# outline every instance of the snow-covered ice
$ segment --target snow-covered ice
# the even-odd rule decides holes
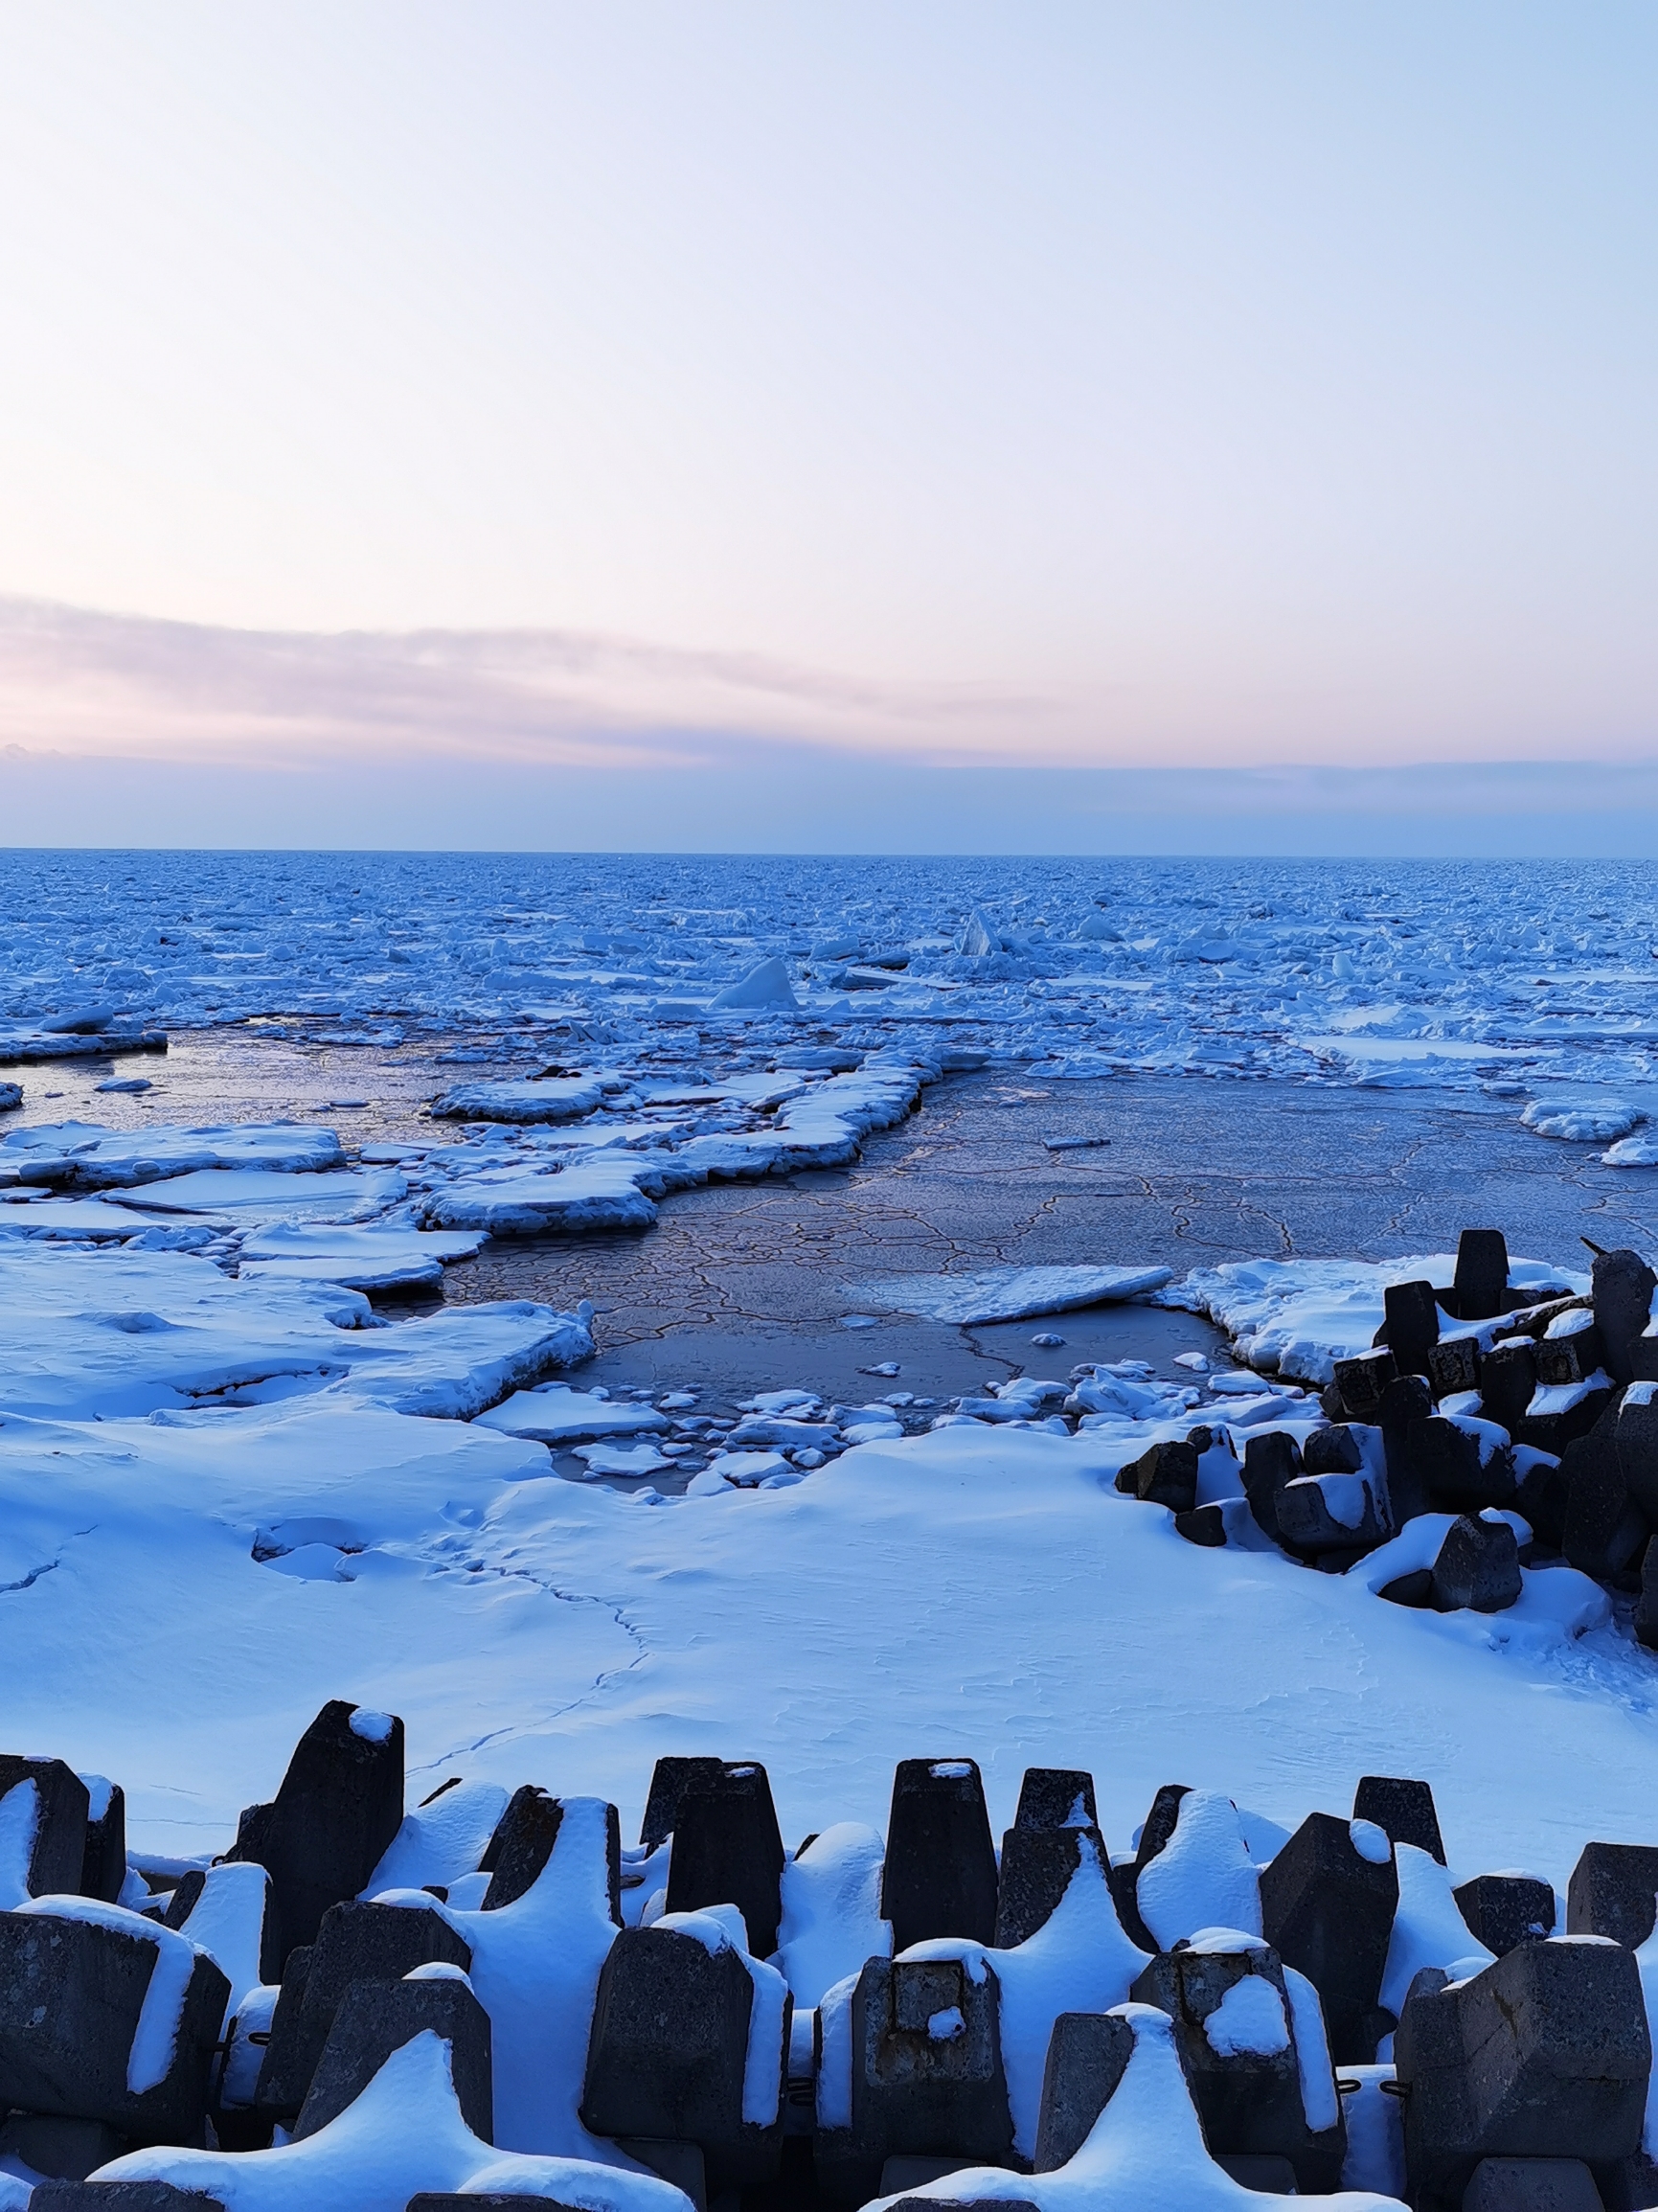
[[[1331,1380],[1334,1361],[1370,1350],[1384,1317],[1384,1289],[1389,1285],[1417,1279],[1447,1287],[1455,1274],[1455,1254],[1428,1254],[1380,1262],[1316,1260],[1236,1262],[1195,1271],[1155,1294],[1155,1303],[1206,1314],[1237,1340],[1239,1351],[1256,1367],[1322,1385]],[[1590,1275],[1538,1262],[1510,1259],[1510,1282],[1538,1297],[1587,1292]],[[1464,1325],[1442,1315],[1442,1329],[1453,1332]]]
[[[1165,1267],[1136,1268],[1102,1266],[1060,1266],[982,1270],[969,1274],[890,1277],[846,1288],[845,1296],[881,1309],[919,1314],[956,1325],[985,1324],[1065,1311],[1139,1297],[1170,1282],[1172,1270]]]
[[[952,1048],[1043,1064],[1054,1075],[1130,1068],[1358,1083],[1414,1075],[1461,1088],[1511,1080],[1584,1102],[1651,1077],[1658,1014],[1651,872],[1640,863],[1397,864],[1025,858],[999,860],[761,859],[635,856],[161,854],[125,856],[13,852],[0,856],[9,929],[0,950],[0,1054],[108,1046],[110,1034],[261,1020],[320,1024],[319,1034],[366,1039],[493,1028],[625,1056],[647,1040],[675,1056],[702,1053],[699,1023],[748,1048],[765,1038],[837,1049],[902,1026]]]

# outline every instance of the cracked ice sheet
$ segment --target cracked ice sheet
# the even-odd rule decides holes
[[[1014,1320],[1068,1311],[1101,1304],[1122,1302],[1152,1292],[1170,1282],[1173,1270],[1164,1267],[1130,1268],[1055,1266],[984,1270],[970,1274],[901,1276],[845,1287],[844,1295],[855,1305],[920,1315],[962,1326]]]
[[[408,1192],[403,1175],[389,1170],[326,1172],[301,1175],[280,1170],[214,1167],[137,1186],[128,1202],[153,1212],[215,1216],[249,1213],[267,1219],[301,1219],[375,1213],[399,1201]]]
[[[1386,1287],[1419,1279],[1443,1287],[1453,1280],[1456,1255],[1435,1253],[1387,1261],[1312,1260],[1234,1262],[1196,1271],[1154,1296],[1149,1303],[1205,1314],[1236,1339],[1240,1356],[1256,1367],[1322,1385],[1333,1380],[1333,1362],[1370,1350],[1383,1320]],[[1558,1292],[1586,1293],[1590,1275],[1530,1261],[1510,1259],[1508,1278],[1514,1288],[1532,1290],[1540,1299]]]
[[[1383,1753],[1431,1779],[1460,1869],[1526,1862],[1562,1881],[1585,1838],[1642,1838],[1658,1777],[1650,1659],[1607,1627],[1569,1642],[1574,1622],[1605,1619],[1603,1596],[1568,1568],[1531,1573],[1514,1615],[1429,1615],[1381,1603],[1354,1577],[1311,1575],[1277,1556],[1202,1550],[1176,1538],[1170,1514],[1110,1490],[1122,1440],[959,1428],[855,1449],[797,1486],[657,1505],[534,1474],[544,1452],[486,1431],[310,1402],[189,1418],[183,1425],[0,1426],[0,1519],[9,1581],[57,1558],[28,1587],[0,1595],[0,1655],[17,1737],[125,1782],[140,1849],[222,1849],[241,1805],[268,1796],[299,1733],[327,1697],[348,1697],[406,1717],[413,1798],[447,1775],[611,1796],[633,1833],[654,1759],[666,1748],[765,1761],[787,1837],[835,1818],[884,1824],[895,1761],[922,1750],[981,1760],[996,1822],[1008,1820],[1027,1763],[1092,1767],[1108,1839],[1121,1848],[1160,1783],[1192,1774],[1292,1829],[1312,1804],[1342,1808]],[[349,1560],[355,1582],[304,1581],[251,1562],[255,1527],[319,1513],[351,1523],[367,1548]]]

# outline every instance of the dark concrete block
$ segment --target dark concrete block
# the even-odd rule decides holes
[[[698,1938],[661,1927],[625,1928],[618,1934],[602,1969],[589,2041],[580,2117],[584,2126],[602,2135],[688,2140],[701,2146],[712,2189],[748,2186],[771,2179],[780,2163],[784,2115],[784,2075],[789,2030],[787,2006],[778,2056],[778,2103],[776,2123],[762,2128],[742,2121],[743,2090],[753,1989],[747,1970],[734,1950],[710,1952]]]
[[[490,1881],[480,1908],[487,1911],[500,1909],[528,1892],[550,1861],[563,1815],[562,1802],[535,1786],[524,1786],[514,1792],[488,1846],[482,1870],[490,1872]],[[621,1927],[621,1866],[619,1816],[614,1807],[608,1807],[606,1823],[609,1909],[612,1920]]]
[[[85,1859],[89,1795],[85,1785],[64,1762],[55,1759],[0,1754],[0,1800],[14,1789],[33,1782],[37,1797],[36,1826],[27,1881],[30,1896],[79,1894]]]
[[[1507,1445],[1495,1447],[1444,1416],[1433,1416],[1412,1426],[1409,1445],[1414,1465],[1426,1488],[1432,1510],[1456,1513],[1477,1513],[1489,1506],[1512,1507],[1516,1490],[1513,1456]]]
[[[1384,1291],[1384,1322],[1379,1341],[1392,1351],[1400,1373],[1426,1376],[1429,1351],[1439,1339],[1439,1310],[1434,1286],[1421,1280],[1388,1286]]]
[[[722,1763],[717,1776],[692,1780],[680,1798],[670,1866],[667,1904],[669,1911],[692,1911],[710,1904],[731,1904],[742,1913],[753,1956],[767,1958],[776,1950],[781,1914],[781,1876],[785,1857],[765,1768],[754,1762]]]
[[[482,1909],[500,1908],[528,1891],[550,1858],[562,1819],[562,1803],[536,1785],[523,1785],[513,1791],[481,1856],[477,1871],[491,1876]],[[511,1860],[503,1880],[502,1859],[505,1853]]]
[[[1658,1650],[1658,1543],[1649,1539],[1641,1556],[1641,1587],[1633,1614],[1632,1627],[1637,1639],[1645,1648]]]
[[[1624,1392],[1613,1417],[1613,1443],[1619,1469],[1628,1492],[1648,1520],[1658,1520],[1658,1384],[1644,1381],[1634,1383]]]
[[[1181,2064],[1211,2155],[1279,2156],[1290,2159],[1301,2194],[1328,2194],[1338,2188],[1347,2139],[1339,2112],[1334,2127],[1316,2135],[1308,2129],[1302,2099],[1301,2069],[1291,2029],[1282,1964],[1273,1950],[1205,1951],[1188,1948],[1154,1958],[1132,1984],[1131,1999],[1157,2007],[1171,2018]],[[1215,2050],[1207,2027],[1237,1984],[1253,1979],[1264,1980],[1281,2007],[1285,2041],[1276,2052]]]
[[[1131,2023],[1115,2015],[1068,2013],[1056,2018],[1049,2041],[1033,2166],[1037,2173],[1053,2171],[1067,2163],[1083,2144],[1122,2079],[1135,2045]]]
[[[336,1700],[326,1705],[299,1742],[272,1805],[246,1812],[229,1859],[262,1863],[272,1877],[284,1950],[311,1943],[329,1907],[361,1893],[397,1833],[403,1817],[404,1750],[402,1721]]]
[[[305,1994],[314,1949],[307,1945],[289,1951],[283,1967],[279,1990],[255,2092],[254,2109],[264,2121],[291,2121],[302,2105],[320,2046],[313,2046],[302,2024]]]
[[[357,2099],[392,2054],[429,2029],[450,2045],[453,2081],[462,2114],[473,2133],[486,2143],[493,2142],[491,2038],[489,2018],[466,1982],[447,1976],[390,1982],[358,1981],[344,1992],[293,2132],[295,2141],[319,2132]]]
[[[1350,1358],[1333,1361],[1333,1382],[1349,1419],[1367,1422],[1377,1417],[1384,1393],[1400,1372],[1392,1351],[1383,1348]]]
[[[585,2212],[585,2208],[575,2205],[565,2200],[517,2193],[453,2193],[420,2192],[408,2201],[406,2212]]]
[[[656,1760],[641,1829],[640,1842],[648,1850],[655,1850],[673,1833],[681,1798],[693,1781],[703,1786],[716,1786],[723,1763],[713,1756],[688,1757],[666,1756]]]
[[[1149,1955],[1155,1953],[1159,1947],[1145,1926],[1139,1912],[1137,1901],[1137,1861],[1125,1859],[1121,1862],[1109,1862],[1107,1868],[1107,1879],[1120,1922],[1131,1944]]]
[[[1305,1475],[1286,1483],[1275,1497],[1280,1540],[1296,1553],[1312,1558],[1338,1552],[1346,1555],[1344,1564],[1374,1548],[1392,1533],[1384,1508],[1374,1496],[1369,1478],[1361,1474],[1345,1473],[1330,1475]],[[1356,1522],[1344,1520],[1337,1509],[1349,1510],[1355,1491],[1361,1509]]]
[[[617,2137],[618,2148],[687,2196],[696,2212],[707,2212],[708,2202],[706,2165],[700,2147],[693,2143],[662,2138]]]
[[[1380,2027],[1377,2022],[1378,1996],[1398,1894],[1397,1874],[1391,1858],[1377,1862],[1363,1857],[1353,1845],[1349,1822],[1317,1813],[1309,1816],[1263,1871],[1261,1885],[1264,1934],[1283,1962],[1305,1974],[1319,1992],[1333,2061],[1337,2065],[1373,2063]]]
[[[1452,1891],[1465,1924],[1483,1945],[1500,1957],[1524,1941],[1554,1933],[1556,1903],[1550,1883],[1519,1875],[1490,1874],[1476,1877]]]
[[[1509,1256],[1503,1232],[1498,1229],[1465,1229],[1460,1236],[1452,1288],[1458,1318],[1467,1322],[1496,1317],[1509,1310],[1508,1271]]]
[[[1024,1829],[1016,1827],[1004,1833],[993,1946],[999,1950],[1015,1948],[1043,1927],[1062,1899],[1084,1859],[1085,1844],[1090,1862],[1102,1868],[1106,1853],[1098,1830],[1078,1828]]]
[[[1431,1787],[1427,1782],[1413,1778],[1367,1776],[1361,1778],[1355,1790],[1352,1818],[1377,1825],[1394,1844],[1407,1843],[1427,1853],[1441,1865],[1447,1863]]]
[[[101,1777],[80,1777],[90,1795],[81,1871],[77,1887],[81,1895],[111,1904],[118,1903],[126,1873],[125,1797],[122,1788]]]
[[[947,2200],[931,2197],[909,2196],[894,2201],[887,2212],[1039,2212],[1039,2208],[1029,2199],[1010,2199],[999,2195],[995,2198],[970,2197],[953,2197]],[[968,2164],[982,2161],[963,2161],[963,2167]]]
[[[1282,1429],[1250,1436],[1246,1442],[1241,1475],[1243,1492],[1259,1527],[1276,1541],[1283,1540],[1279,1518],[1279,1498],[1286,1486],[1305,1472],[1299,1447],[1294,1438]]]
[[[972,2163],[1000,2164],[1011,2150],[1012,2134],[999,2040],[999,1986],[992,1969],[976,1984],[959,1961],[870,1960],[863,1969],[852,2001],[852,2134],[877,2171],[894,2155],[953,2155]],[[961,2021],[953,2033],[936,2033],[936,2023],[946,2017]]]
[[[1428,1609],[1431,1606],[1434,1586],[1432,1569],[1420,1569],[1408,1572],[1384,1585],[1377,1594],[1387,1602],[1417,1609]]]
[[[1234,2180],[1253,2192],[1278,2194],[1298,2194],[1294,2165],[1286,2157],[1271,2155],[1214,2154],[1214,2162]]]
[[[285,1973],[256,2095],[259,2109],[278,2115],[297,2113],[304,2104],[338,2010],[349,1990],[359,1984],[397,1984],[418,1966],[438,1963],[470,1969],[471,1950],[436,1910],[352,1901],[333,1906],[324,1918],[294,2004]]]
[[[1617,1410],[1617,1394],[1604,1382],[1590,1386],[1572,1385],[1568,1392],[1571,1402],[1551,1407],[1538,1395],[1515,1432],[1515,1442],[1559,1456],[1572,1443],[1593,1431],[1604,1416]]]
[[[170,2065],[159,2085],[136,2093],[127,2087],[128,2058],[158,1952],[149,1937],[54,1914],[0,1913],[0,2109],[102,2122],[135,2142],[200,2142],[205,2122],[210,2071],[231,1984],[206,1954],[197,1954],[184,1995]]]
[[[998,1876],[980,1771],[973,1760],[910,1760],[901,1762],[896,1770],[882,1879],[881,1915],[893,1924],[895,1952],[933,1938],[951,1935],[988,1944],[994,1933]]]
[[[879,2195],[891,2196],[906,2190],[919,2189],[957,2173],[972,2170],[972,2163],[952,2155],[900,2155],[889,2157],[884,2161],[878,2185]]]
[[[1391,1507],[1396,1527],[1430,1509],[1427,1480],[1417,1460],[1413,1441],[1418,1425],[1433,1417],[1434,1406],[1427,1380],[1414,1375],[1400,1375],[1384,1391],[1375,1416],[1382,1431]]]
[[[1598,1580],[1607,1582],[1629,1570],[1639,1558],[1651,1532],[1649,1523],[1628,1490],[1617,1457],[1613,1425],[1602,1420],[1590,1434],[1569,1443],[1562,1456],[1562,1471],[1568,1492],[1561,1547],[1570,1564]]]
[[[15,2111],[0,2123],[0,2158],[15,2159],[40,2175],[54,2178],[78,2181],[131,2150],[131,2140],[102,2121]]]
[[[1428,1353],[1427,1377],[1435,1400],[1478,1389],[1478,1338],[1470,1334],[1459,1334],[1442,1338]]]
[[[1186,1540],[1204,1548],[1224,1548],[1228,1539],[1223,1507],[1216,1503],[1209,1503],[1176,1515],[1174,1524],[1176,1534]]]
[[[1506,1429],[1512,1437],[1525,1418],[1537,1382],[1535,1347],[1530,1339],[1522,1336],[1500,1341],[1477,1362],[1482,1402],[1482,1416]]]
[[[1638,1968],[1631,1953],[1618,1947],[1545,1940],[1522,1944],[1467,1982],[1445,1986],[1442,1976],[1420,1975],[1406,2001],[1396,2041],[1397,2077],[1404,2087],[1404,2144],[1413,2201],[1459,2201],[1483,2158],[1510,2156],[1581,2159],[1591,2164],[1626,2158],[1639,2149],[1651,2053]]]
[[[1606,2212],[1639,2212],[1639,2208],[1658,2207],[1658,2166],[1641,2150],[1626,2158],[1600,2164],[1593,2172]]]
[[[1031,1767],[1024,1771],[1014,1824],[1019,1829],[1098,1828],[1093,1776],[1087,1770]]]
[[[1633,1251],[1624,1249],[1595,1255],[1592,1271],[1592,1301],[1596,1324],[1602,1344],[1607,1371],[1616,1383],[1627,1383],[1639,1377],[1638,1347],[1648,1323],[1653,1293],[1658,1289],[1658,1275]]]
[[[1560,1317],[1577,1325],[1555,1334],[1560,1323],[1536,1341],[1537,1380],[1542,1385],[1571,1384],[1585,1380],[1603,1369],[1604,1350],[1591,1312],[1583,1312]]]
[[[222,2199],[208,2194],[186,2190],[161,2180],[102,2181],[49,2181],[36,2188],[30,2199],[31,2212],[227,2212]],[[547,2212],[544,2204],[537,2212]]]
[[[1187,1440],[1172,1440],[1155,1444],[1132,1464],[1134,1493],[1142,1501],[1157,1503],[1176,1513],[1190,1512],[1194,1506],[1198,1473],[1198,1452]]]
[[[1488,1613],[1507,1608],[1520,1598],[1522,1584],[1515,1535],[1509,1522],[1488,1520],[1460,1516],[1445,1536],[1432,1570],[1434,1609],[1444,1611],[1466,1609]]]
[[[1592,1841],[1584,1846],[1567,1885],[1567,1933],[1603,1936],[1632,1950],[1644,1945],[1652,1934],[1658,1911],[1658,1847]]]
[[[1589,2167],[1578,2159],[1507,2157],[1481,2159],[1462,2198],[1462,2212],[1604,2212],[1602,2200]]]
[[[1533,1531],[1533,1539],[1551,1552],[1562,1549],[1570,1486],[1558,1458],[1537,1452],[1521,1473],[1513,1504]]]
[[[1191,1792],[1189,1785],[1168,1784],[1159,1787],[1141,1831],[1134,1864],[1135,1881],[1144,1867],[1166,1848],[1178,1823],[1180,1803]]]
[[[1303,1473],[1309,1476],[1330,1473],[1352,1473],[1362,1471],[1366,1463],[1359,1439],[1352,1425],[1345,1424],[1311,1432],[1302,1448]]]

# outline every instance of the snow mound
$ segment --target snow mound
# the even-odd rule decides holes
[[[1622,1102],[1578,1102],[1558,1100],[1532,1100],[1520,1116],[1523,1125],[1542,1136],[1560,1140],[1604,1142],[1624,1137],[1647,1117],[1639,1108]]]
[[[709,1011],[744,1011],[781,1007],[794,1009],[798,1003],[787,966],[782,958],[774,957],[758,964],[745,976],[715,993],[709,1003]]]
[[[1658,1165],[1658,1138],[1630,1136],[1613,1144],[1602,1156],[1602,1165],[1618,1168],[1645,1167]]]

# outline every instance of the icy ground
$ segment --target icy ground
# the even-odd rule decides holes
[[[1658,881],[1651,865],[920,860],[403,855],[12,853],[0,856],[0,1028],[23,1050],[47,1022],[99,1014],[131,1029],[254,1022],[385,1050],[407,1038],[467,1031],[480,1060],[562,1035],[625,1057],[652,1045],[670,1061],[696,1059],[705,1017],[719,1035],[796,1033],[802,1020],[866,1040],[871,1023],[896,1024],[1044,1065],[1056,1075],[1132,1068],[1397,1083],[1629,1085],[1650,1078],[1658,1031]],[[744,993],[743,980],[775,962],[770,981]]]

